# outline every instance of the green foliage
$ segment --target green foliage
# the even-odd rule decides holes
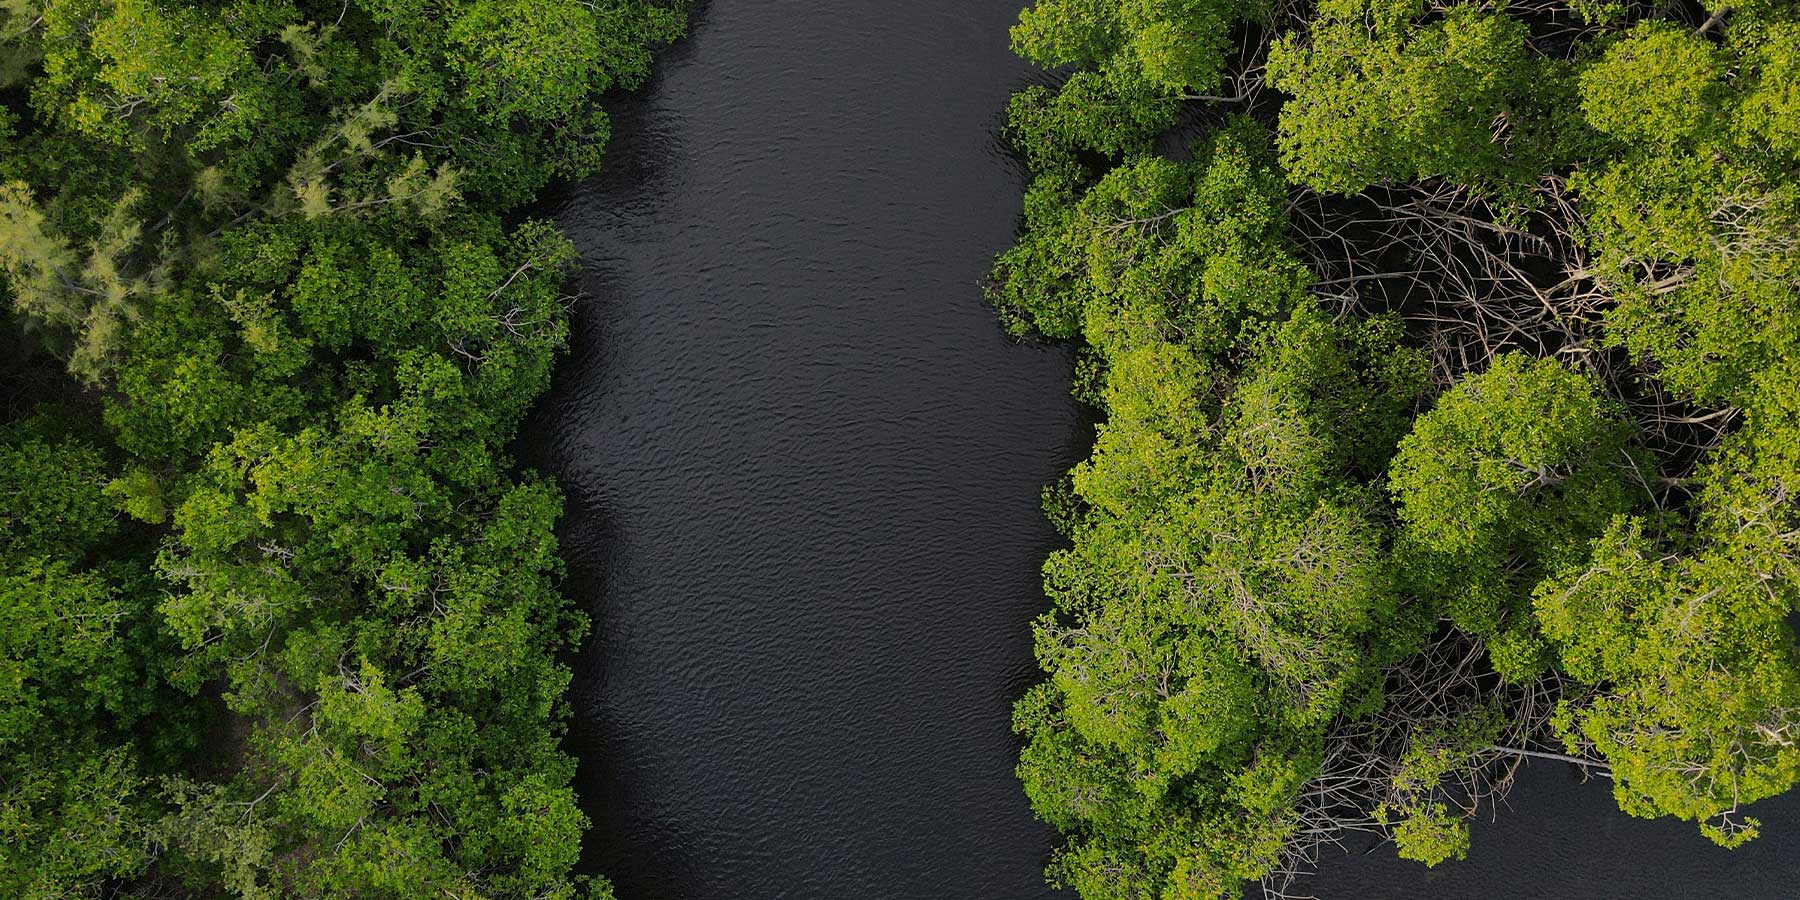
[[[1721,99],[1722,75],[1713,44],[1671,24],[1645,22],[1608,50],[1602,59],[1581,73],[1581,102],[1584,115],[1596,130],[1623,141],[1647,144],[1680,143],[1691,139],[1707,125]]]
[[[1628,432],[1619,413],[1600,401],[1590,381],[1557,363],[1513,354],[1499,357],[1487,372],[1462,380],[1414,423],[1411,433],[1400,441],[1390,479],[1402,521],[1397,547],[1416,593],[1440,601],[1448,619],[1463,631],[1489,640],[1492,662],[1503,677],[1522,682],[1543,672],[1542,647],[1528,607],[1531,588],[1548,571],[1575,559],[1614,515],[1631,508],[1630,478],[1642,471],[1625,449]]]
[[[1558,727],[1572,750],[1590,745],[1611,763],[1620,808],[1639,816],[1673,815],[1709,823],[1707,835],[1731,847],[1755,836],[1755,820],[1733,820],[1740,806],[1786,790],[1800,779],[1800,754],[1793,742],[1794,712],[1800,705],[1800,667],[1786,618],[1792,607],[1792,589],[1770,590],[1773,573],[1757,571],[1752,560],[1713,550],[1684,558],[1670,556],[1646,535],[1643,522],[1620,518],[1596,544],[1592,564],[1570,568],[1539,586],[1536,603],[1547,634],[1557,643],[1563,663],[1574,676],[1604,687],[1597,699],[1559,710]]]
[[[1595,701],[1566,708],[1557,724],[1566,743],[1593,748],[1613,765],[1620,807],[1639,815],[1671,814],[1703,823],[1709,838],[1731,847],[1756,836],[1758,823],[1739,814],[1740,806],[1788,789],[1800,776],[1791,738],[1800,665],[1787,617],[1797,603],[1795,514],[1786,492],[1799,486],[1794,350],[1800,331],[1795,315],[1796,227],[1800,225],[1800,183],[1792,176],[1796,148],[1774,110],[1787,108],[1796,82],[1794,24],[1743,11],[1719,45],[1662,24],[1639,24],[1581,76],[1588,118],[1620,144],[1616,155],[1577,180],[1590,216],[1590,243],[1618,303],[1608,314],[1609,338],[1642,361],[1654,363],[1668,389],[1701,402],[1737,406],[1742,424],[1707,459],[1696,479],[1693,501],[1674,518],[1619,519],[1596,544],[1591,565],[1571,567],[1539,588],[1536,606],[1570,673],[1600,687]]]
[[[1082,180],[1086,174],[1082,155],[1135,156],[1148,151],[1157,134],[1174,124],[1181,100],[1220,90],[1234,30],[1266,19],[1272,6],[1265,0],[1041,0],[1022,12],[1012,32],[1012,48],[1024,57],[1045,67],[1078,66],[1058,88],[1032,87],[1015,95],[1008,111],[1009,131],[1040,177],[1068,182]]]
[[[52,0],[0,14],[10,96],[0,137],[0,293],[97,394],[64,421],[38,415],[0,439],[0,889],[3,896],[60,897],[187,889],[197,896],[361,898],[608,896],[603,883],[571,876],[586,823],[570,787],[574,764],[559,748],[569,671],[556,660],[586,626],[556,591],[558,490],[514,467],[505,449],[567,338],[565,283],[575,253],[550,225],[502,217],[553,178],[593,172],[608,128],[596,97],[647,77],[651,47],[679,36],[685,10],[656,0],[294,3],[289,0],[232,0],[202,7],[152,0]]]
[[[1045,587],[1055,606],[1035,626],[1046,681],[1018,703],[1014,725],[1029,739],[1018,770],[1036,812],[1067,836],[1050,875],[1088,898],[1237,896],[1244,883],[1295,864],[1318,829],[1382,828],[1403,857],[1434,865],[1468,854],[1467,793],[1514,760],[1555,747],[1611,774],[1620,808],[1638,816],[1680,816],[1726,847],[1756,836],[1741,808],[1800,780],[1800,654],[1787,618],[1800,606],[1800,294],[1800,24],[1782,3],[1708,8],[1704,24],[1650,3],[1575,3],[1569,9],[1405,0],[1328,0],[1306,21],[1231,9],[1190,28],[1189,56],[1156,53],[1168,32],[1130,3],[1041,3],[1021,17],[1014,48],[1039,65],[1076,67],[1059,92],[1033,87],[1014,98],[1008,132],[1032,174],[1020,240],[997,260],[990,296],[1010,331],[1080,342],[1077,394],[1105,413],[1091,454],[1045,504],[1074,544],[1046,562]],[[1332,219],[1428,233],[1443,244],[1345,267],[1410,286],[1387,296],[1396,320],[1368,296],[1335,297],[1348,278],[1317,287],[1287,242],[1289,229],[1328,227],[1314,212],[1372,207],[1389,217]],[[1228,119],[1179,162],[1156,152],[1174,123],[1204,121],[1170,101],[1257,73],[1233,72],[1216,24],[1231,19],[1265,29],[1267,82],[1288,96],[1250,109],[1276,132],[1273,156],[1253,123]],[[1424,353],[1457,315],[1486,341],[1552,354],[1444,354],[1428,379]],[[1304,233],[1314,257],[1357,250],[1359,235]],[[1488,301],[1486,282],[1507,278],[1553,289]],[[1540,248],[1579,241],[1577,252],[1525,250],[1490,266],[1496,244]],[[1441,207],[1446,196],[1482,199],[1474,214]],[[1284,184],[1358,199],[1290,198]],[[1593,286],[1577,304],[1554,305],[1570,285]],[[1504,306],[1545,305],[1511,322]]]
[[[0,446],[0,491],[11,500],[0,512],[0,544],[8,558],[51,558],[69,553],[76,559],[115,534],[114,514],[99,489],[105,482],[105,460],[96,448],[75,441],[47,442],[19,428],[10,436],[18,440]]]
[[[1790,172],[1800,156],[1765,115],[1800,86],[1793,45],[1755,38],[1728,41],[1722,51],[1704,40],[1663,28],[1642,25],[1581,76],[1585,110],[1624,146],[1618,157],[1581,174],[1576,183],[1586,204],[1601,277],[1618,298],[1609,318],[1612,339],[1638,357],[1654,359],[1670,387],[1704,402],[1739,404],[1756,373],[1787,359],[1800,335],[1792,293],[1800,258],[1794,235],[1800,228],[1800,186]],[[1669,73],[1655,92],[1635,83],[1629,72]],[[1723,73],[1734,64],[1742,73],[1727,90]],[[1774,27],[1773,36],[1794,35],[1792,25]]]
[[[170,842],[203,877],[249,892],[301,884],[311,896],[413,896],[444,891],[511,897],[573,890],[565,874],[585,823],[566,785],[572,768],[555,744],[567,672],[552,658],[579,626],[551,585],[558,566],[550,530],[561,504],[553,488],[508,477],[501,451],[530,399],[546,387],[550,361],[566,335],[558,287],[569,258],[567,243],[546,228],[526,228],[500,240],[493,224],[476,220],[449,231],[381,232],[353,224],[322,224],[291,245],[293,256],[235,258],[229,246],[219,263],[251,291],[271,285],[288,303],[214,305],[178,302],[135,337],[107,418],[142,459],[179,464],[210,444],[198,466],[166,488],[115,485],[168,503],[176,540],[161,555],[161,575],[178,588],[160,604],[161,619],[187,651],[171,678],[190,689],[221,680],[230,712],[260,724],[244,748],[248,764],[228,786],[181,788],[183,828]],[[219,388],[178,389],[156,373],[178,373],[199,344],[183,334],[212,334],[211,363],[186,370],[227,374]],[[329,837],[338,851],[318,859],[294,852]],[[477,838],[478,831],[527,827],[530,838]],[[268,794],[256,817],[240,817],[240,804]]]
[[[140,225],[131,217],[142,195],[129,189],[102,220],[84,260],[65,237],[52,227],[27,185],[19,181],[0,185],[0,274],[6,275],[16,309],[43,325],[72,332],[69,368],[74,375],[96,382],[110,365],[127,324],[138,317],[137,300],[159,280],[160,271],[152,270],[131,278],[122,273],[120,263],[140,242]]]
[[[1438,177],[1473,186],[1504,188],[1534,176],[1556,158],[1557,136],[1538,111],[1566,102],[1568,76],[1561,66],[1528,54],[1526,25],[1491,8],[1472,3],[1453,3],[1443,15],[1427,18],[1423,0],[1333,0],[1322,5],[1308,32],[1284,34],[1269,53],[1268,76],[1272,85],[1292,96],[1279,113],[1282,161],[1291,179],[1323,192],[1353,193],[1374,184]]]
[[[1390,800],[1375,810],[1376,817],[1384,823],[1394,819],[1392,832],[1398,855],[1433,867],[1450,859],[1464,859],[1472,843],[1465,815],[1451,812],[1449,806],[1438,798],[1441,783],[1470,769],[1471,761],[1480,757],[1500,736],[1506,720],[1502,711],[1490,704],[1469,709],[1458,716],[1419,727],[1408,737],[1391,782]]]
[[[1091,64],[1119,81],[1139,81],[1167,92],[1205,92],[1219,86],[1231,28],[1239,22],[1259,20],[1268,14],[1266,0],[1039,0],[1023,12],[1012,32],[1013,48],[1024,58],[1047,68],[1072,63]]]
[[[649,47],[675,38],[683,28],[680,8],[651,0],[614,0],[604,3],[471,0],[428,11],[410,4],[309,5],[273,0],[237,0],[221,11],[146,1],[52,0],[38,24],[10,42],[42,58],[27,86],[37,127],[21,128],[8,149],[22,164],[0,198],[0,261],[22,310],[73,335],[78,373],[93,381],[106,376],[131,325],[166,279],[204,290],[213,242],[246,223],[263,226],[324,217],[365,219],[392,212],[433,219],[450,214],[465,198],[474,209],[499,210],[527,200],[553,176],[581,176],[594,170],[609,126],[593,102],[602,91],[639,84],[648,73]]]
[[[114,559],[123,537],[103,493],[105,460],[96,449],[74,438],[44,439],[56,428],[40,417],[0,433],[0,495],[9,499],[0,516],[0,849],[0,894],[21,897],[47,897],[134,873],[149,857],[147,830],[150,819],[140,761],[156,747],[156,728],[136,728],[156,697],[144,684],[151,677],[145,657],[156,649],[133,632],[148,612],[144,573],[129,560]]]
[[[682,19],[674,10],[627,2],[608,3],[599,15],[593,5],[565,0],[477,0],[460,13],[448,30],[452,64],[467,80],[465,103],[496,124],[518,119],[537,122],[559,121],[580,113],[593,94],[615,86],[635,87],[649,74],[649,46],[674,40],[683,31]]]
[[[1447,805],[1441,802],[1434,803],[1399,822],[1394,828],[1394,838],[1397,852],[1401,857],[1421,862],[1432,868],[1449,859],[1465,859],[1471,843],[1467,823],[1463,816],[1451,813]]]
[[[1037,624],[1038,655],[1052,680],[1020,703],[1015,724],[1030,739],[1019,770],[1038,813],[1072,835],[1052,874],[1091,897],[1133,896],[1144,884],[1183,897],[1221,897],[1272,869],[1293,832],[1295,793],[1316,768],[1326,725],[1378,685],[1378,664],[1408,638],[1377,626],[1394,617],[1393,569],[1383,548],[1380,494],[1373,484],[1425,383],[1423,358],[1399,347],[1393,321],[1335,324],[1301,292],[1308,276],[1283,244],[1283,187],[1264,133],[1239,120],[1187,165],[1151,157],[1113,170],[1065,210],[1043,209],[1052,224],[1025,237],[1032,252],[1069,262],[1060,283],[1046,289],[1014,257],[1001,260],[999,295],[1017,297],[1022,316],[1065,334],[1074,321],[1105,364],[1098,396],[1107,414],[1091,458],[1073,472],[1074,546],[1047,561],[1046,586],[1058,608]]]
[[[1764,142],[1769,151],[1778,158],[1800,159],[1800,53],[1794,49],[1800,45],[1800,23],[1776,22],[1746,33],[1733,30],[1733,45],[1748,62],[1748,88],[1744,90],[1732,117],[1731,124],[1749,142]]]

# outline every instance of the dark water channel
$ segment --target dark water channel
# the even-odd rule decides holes
[[[562,477],[570,500],[565,532],[572,595],[594,615],[595,637],[576,663],[571,748],[582,760],[578,784],[594,822],[587,864],[613,877],[624,900],[1021,900],[1054,896],[1040,876],[1053,836],[1034,821],[1011,773],[1016,747],[1007,725],[1010,702],[1035,678],[1027,624],[1043,607],[1037,568],[1057,540],[1038,513],[1038,490],[1086,452],[1082,415],[1068,398],[1069,357],[1005,340],[981,301],[978,282],[1017,224],[1022,176],[993,139],[1008,94],[1034,76],[1005,47],[1020,0],[713,0],[645,93],[620,104],[607,174],[571,191],[556,211],[589,267],[571,355],[527,436],[526,459]],[[1767,818],[1796,825],[1734,855],[1711,850],[1687,827],[1622,818],[1601,786],[1576,787],[1558,766],[1538,766],[1525,781],[1510,817],[1479,827],[1471,860],[1430,873],[1393,862],[1391,850],[1327,859],[1316,892],[1331,900],[1775,898],[1800,895],[1800,801]]]

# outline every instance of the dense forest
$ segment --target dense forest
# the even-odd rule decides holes
[[[0,8],[0,340],[5,390],[0,419],[0,897],[564,898],[610,896],[605,881],[571,875],[586,822],[570,786],[574,762],[560,749],[569,672],[558,657],[586,628],[558,591],[557,486],[514,466],[506,448],[565,340],[572,247],[554,228],[519,213],[549,182],[593,173],[609,130],[598,96],[643,82],[653,49],[681,35],[687,14],[678,0],[193,0],[6,0]]]
[[[1104,413],[1090,457],[1046,494],[1046,510],[1071,541],[1044,566],[1053,608],[1034,627],[1046,680],[1016,706],[1015,725],[1027,742],[1018,768],[1037,813],[1066,835],[1050,876],[1088,899],[1232,897],[1257,884],[1268,897],[1298,896],[1322,849],[1366,834],[1429,866],[1466,855],[1469,816],[1491,808],[1527,760],[1572,765],[1608,781],[1623,813],[1688,820],[1726,848],[1754,839],[1760,824],[1746,809],[1800,779],[1800,660],[1791,623],[1800,595],[1800,10],[1788,3],[1397,0],[1038,0],[1012,30],[1014,50],[1060,77],[1014,96],[1007,132],[1032,175],[1020,241],[997,260],[990,295],[1012,330],[1078,343],[1077,395]]]

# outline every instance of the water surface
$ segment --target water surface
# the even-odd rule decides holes
[[[1032,74],[1005,47],[1016,4],[975,0],[764,2],[717,0],[699,12],[692,36],[665,56],[647,92],[621,102],[606,175],[573,191],[556,212],[589,266],[570,356],[534,425],[530,458],[562,477],[570,500],[565,532],[572,595],[595,616],[596,638],[575,664],[573,750],[582,760],[578,786],[594,819],[589,861],[633,900],[1049,898],[1041,871],[1054,835],[1035,822],[1012,774],[1017,748],[1008,723],[1010,704],[1035,678],[1028,623],[1045,605],[1037,573],[1057,539],[1039,512],[1039,491],[1086,452],[1066,352],[1007,341],[982,301],[979,280],[1016,231],[1022,174],[994,140],[1009,93]]]

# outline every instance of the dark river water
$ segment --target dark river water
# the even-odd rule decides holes
[[[1008,726],[1009,705],[1035,678],[1028,623],[1044,606],[1037,569],[1057,540],[1038,512],[1038,490],[1086,453],[1084,416],[1068,397],[1068,355],[1006,341],[983,302],[978,282],[1015,230],[1023,180],[994,138],[1008,94],[1035,76],[1005,46],[1020,0],[713,0],[643,94],[619,102],[607,173],[568,192],[554,210],[588,265],[571,354],[527,434],[525,459],[560,476],[570,497],[565,532],[570,594],[594,615],[594,637],[575,663],[571,749],[582,761],[577,785],[594,820],[585,864],[614,878],[622,900],[1020,900],[1055,896],[1040,875],[1054,835],[1034,821],[1012,773],[1017,746]],[[1655,900],[1800,897],[1800,802],[1778,803],[1770,837],[1734,854],[1711,849],[1687,826],[1631,820],[1616,812],[1603,785],[1580,786],[1558,765],[1534,768],[1500,822],[1478,826],[1472,859],[1431,872],[1393,860],[1391,849],[1328,858],[1312,889],[1328,900]]]

